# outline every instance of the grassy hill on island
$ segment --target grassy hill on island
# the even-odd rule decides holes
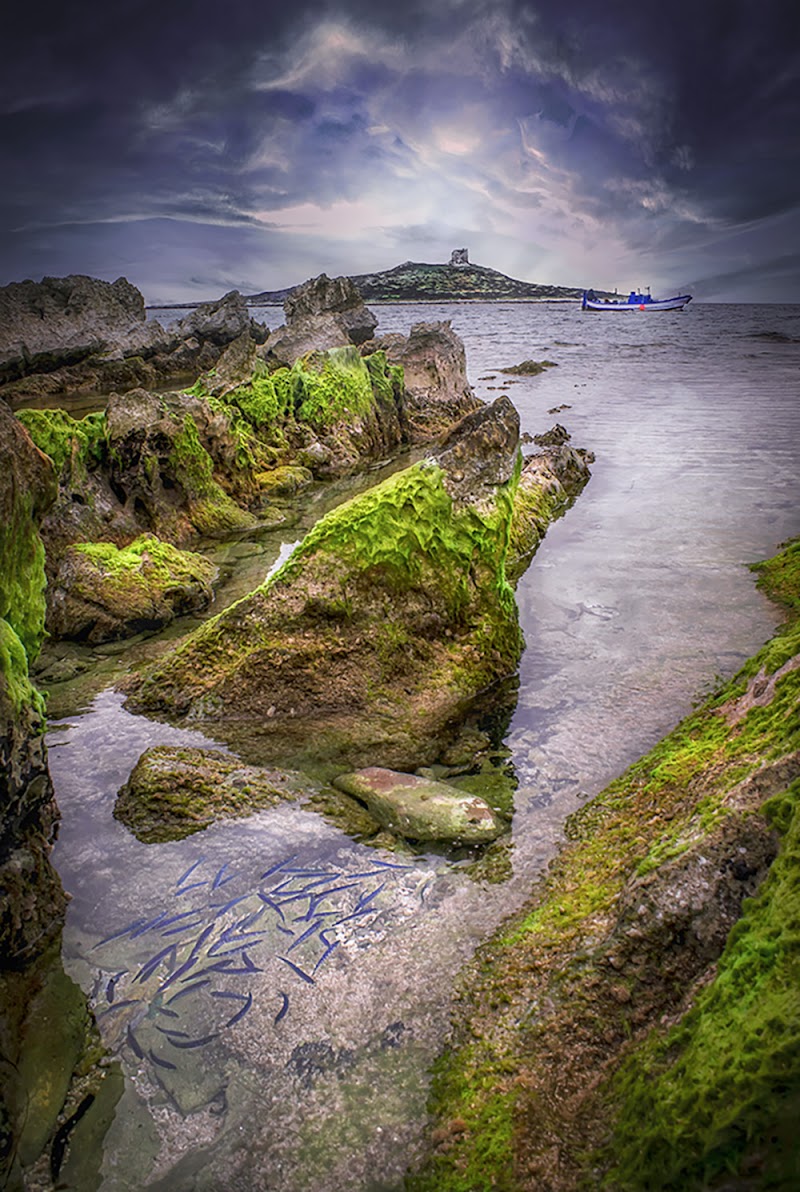
[[[578,288],[533,283],[517,280],[491,268],[473,264],[466,260],[466,250],[455,250],[449,264],[429,264],[410,261],[381,272],[350,276],[365,301],[445,301],[477,299],[488,300],[542,300],[571,301],[580,299],[582,290]],[[281,303],[292,288],[246,296],[249,304]],[[595,291],[605,297],[605,291]]]

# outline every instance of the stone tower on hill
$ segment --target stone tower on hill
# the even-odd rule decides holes
[[[467,248],[459,248],[452,251],[449,264],[454,266],[469,265],[468,250]]]

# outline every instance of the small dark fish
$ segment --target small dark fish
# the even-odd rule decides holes
[[[253,997],[251,993],[248,993],[241,1009],[234,1014],[225,1024],[225,1028],[229,1028],[235,1024],[248,1012],[252,1005],[253,1001]]]
[[[377,896],[385,887],[386,883],[385,882],[367,895],[361,895],[358,900],[356,907],[356,909],[362,908],[377,897]]]
[[[140,1004],[138,999],[127,999],[122,1001],[116,1002],[108,1008],[100,1012],[97,1016],[99,1018],[104,1017],[109,1014],[114,1013],[123,1008],[136,1004]]]
[[[212,921],[201,933],[198,937],[193,946],[190,954],[190,958],[196,958],[206,941],[213,933],[215,929],[214,923]]]
[[[309,984],[315,984],[314,979],[300,968],[292,961],[285,957],[279,957],[280,960],[286,964],[304,981]]]
[[[185,882],[204,861],[206,857],[202,856],[196,861],[195,861],[177,881],[175,886],[180,887]]]
[[[242,968],[234,968],[232,967],[227,970],[230,974],[244,972],[252,973],[265,971],[253,962],[244,949],[241,954],[244,967]]]
[[[294,937],[295,932],[291,929],[280,924],[276,924],[277,930],[291,937]]]
[[[149,1057],[153,1063],[162,1068],[173,1070],[177,1070],[177,1066],[169,1061],[160,1057],[151,1049],[149,1051]]]
[[[282,1005],[273,1022],[277,1025],[287,1013],[289,1008],[289,996],[281,990],[279,995],[282,999]]]
[[[223,972],[224,973],[238,971],[232,967],[233,963],[232,959],[225,959],[203,968],[184,980],[194,980],[203,976],[209,973]]]
[[[219,1031],[210,1035],[197,1039],[190,1040],[183,1042],[173,1038],[169,1038],[168,1041],[171,1045],[177,1048],[184,1049],[194,1048],[203,1046],[219,1037]]]
[[[250,926],[265,914],[265,906],[262,905],[255,910],[238,921],[236,925],[238,929],[245,929]]]
[[[223,876],[229,864],[225,862],[213,879],[211,888],[214,890],[234,879],[235,875],[233,874],[223,880]]]
[[[268,906],[272,909],[277,912],[282,921],[285,921],[285,916],[280,906],[270,897],[260,891],[255,891],[264,904]]]
[[[170,916],[159,925],[162,929],[179,921],[193,916],[198,913],[196,910],[193,909]]]
[[[157,917],[142,924],[137,930],[131,933],[131,938],[134,939],[145,933],[147,931],[159,926],[165,918],[167,913],[166,911],[162,911]]]
[[[179,1018],[179,1014],[175,1011],[171,1010],[164,1006],[156,1005],[153,1008],[159,1013],[174,1019]]]
[[[224,871],[228,869],[228,862],[227,862],[218,869],[211,883],[211,889],[215,890],[219,888],[219,886],[224,886],[225,882],[223,882],[222,877]],[[229,882],[234,875],[231,874],[231,876],[224,880]]]
[[[161,934],[163,938],[182,934],[200,927],[204,920],[200,917],[196,922],[182,924],[167,931],[163,931]],[[192,914],[197,913],[193,911]]]
[[[374,864],[384,869],[409,870],[414,868],[414,866],[409,864],[395,863],[384,861],[380,859],[375,859],[373,863]]]
[[[183,989],[173,994],[168,1000],[167,1006],[179,999],[194,992],[198,989],[211,983],[209,978],[203,980],[199,980]]]
[[[320,926],[320,922],[315,922],[300,935],[289,947],[288,951],[291,951],[302,943],[308,938],[319,930]]]
[[[275,873],[285,866],[291,861],[296,858],[297,854],[291,854],[288,858],[276,863],[265,871],[261,876],[261,881]]]
[[[171,956],[172,960],[171,968],[176,963],[177,957],[176,945],[169,945],[148,960],[142,967],[133,979],[135,981],[141,981],[146,980],[167,957]]]
[[[176,1030],[169,1028],[164,1028],[156,1024],[156,1029],[161,1033],[168,1037],[190,1038],[187,1032]]]
[[[377,909],[367,906],[353,910],[351,913],[336,920],[334,926],[343,923],[350,921],[350,920],[370,914],[376,913]]]
[[[115,994],[115,988],[117,983],[122,976],[126,974],[128,970],[123,970],[111,977],[106,986],[106,999],[109,1004],[113,1003]]]
[[[101,940],[89,950],[93,950],[114,940],[119,939],[140,928],[147,920],[139,918],[121,930],[110,935]]]
[[[319,958],[315,964],[312,973],[315,973],[320,966],[334,950],[338,947],[340,942],[339,940],[335,940],[327,946],[326,950]]]
[[[177,890],[175,896],[178,897],[194,889],[197,889],[203,886],[207,885],[207,881],[198,881],[200,882],[193,883]]]
[[[249,891],[246,893],[235,897],[224,904],[210,904],[210,909],[216,909],[217,913],[213,918],[218,918],[238,904],[251,896]]]
[[[138,1059],[145,1059],[145,1054],[134,1034],[132,1029],[128,1026],[127,1035],[127,1040]]]
[[[171,986],[176,981],[191,969],[196,963],[196,956],[192,954],[179,968],[170,973],[166,979],[158,988],[159,993],[163,992]]]
[[[331,874],[329,869],[295,869],[289,865],[285,865],[284,870],[284,874],[292,874],[297,877],[316,877],[321,876],[323,881],[329,877],[341,877],[341,874]]]

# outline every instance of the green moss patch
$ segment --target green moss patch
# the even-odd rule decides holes
[[[7,620],[0,619],[0,675],[4,679],[6,697],[9,701],[16,715],[31,707],[38,716],[44,716],[44,699],[31,683],[28,676],[28,657],[23,644]]]
[[[614,1139],[604,1155],[614,1159],[605,1186],[623,1189],[702,1189],[721,1174],[742,1175],[745,1155],[750,1156],[747,1174],[757,1176],[756,1188],[787,1188],[800,1183],[800,1154],[795,1141],[800,1094],[800,782],[795,782],[785,794],[767,803],[765,812],[782,834],[781,850],[757,896],[748,901],[719,962],[715,981],[703,991],[679,1025],[666,1033],[656,1032],[624,1062],[610,1086],[617,1118]]]
[[[56,470],[60,474],[68,463],[73,466],[100,462],[105,457],[106,443],[105,413],[93,413],[77,420],[61,409],[42,410],[30,409],[19,411],[16,416],[28,431],[37,447],[52,459]]]

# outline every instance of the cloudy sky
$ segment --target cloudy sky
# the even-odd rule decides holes
[[[0,282],[79,272],[111,280],[125,274],[152,302],[215,297],[234,287],[248,293],[291,285],[324,271],[332,275],[386,269],[406,260],[444,262],[454,247],[468,247],[471,260],[529,281],[614,288],[650,283],[656,295],[689,289],[699,300],[800,301],[800,55],[797,0],[338,0],[66,0],[16,4],[16,15],[4,18],[0,108]]]

